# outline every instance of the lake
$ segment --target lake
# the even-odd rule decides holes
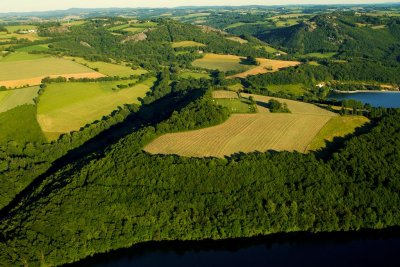
[[[226,266],[233,267],[244,266],[248,267],[277,266],[354,266],[399,266],[400,229],[354,233],[341,233],[319,234],[300,233],[277,235],[267,237],[221,241],[173,242],[154,242],[95,256],[69,266],[102,267],[126,267],[130,266],[147,267],[179,267],[183,266],[196,267],[222,267]]]
[[[400,92],[361,92],[359,93],[331,93],[329,96],[330,99],[344,100],[345,99],[354,99],[362,102],[365,104],[367,103],[372,105],[374,107],[398,108],[400,108]]]

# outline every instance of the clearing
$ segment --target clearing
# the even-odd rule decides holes
[[[127,104],[140,104],[138,99],[144,97],[156,79],[151,78],[141,83],[137,84],[125,89],[114,90],[119,84],[128,85],[136,82],[136,80],[104,82],[77,83],[65,83],[49,84],[40,98],[38,106],[38,120],[41,127],[46,136],[54,138],[61,134],[77,130],[89,123],[102,118],[102,116],[108,115],[118,107]]]
[[[267,88],[270,91],[274,93],[284,93],[295,96],[300,96],[304,95],[307,91],[306,87],[302,84],[287,84],[283,85],[268,85]]]
[[[190,47],[203,47],[206,45],[198,42],[192,41],[181,41],[179,42],[173,42],[172,45],[173,48]]]
[[[288,107],[292,113],[287,114],[277,113],[262,112],[254,114],[233,114],[225,123],[212,127],[194,131],[168,134],[161,136],[146,146],[144,150],[153,154],[174,154],[191,157],[222,157],[242,152],[247,153],[257,151],[263,152],[268,150],[285,151],[297,151],[305,153],[309,145],[324,126],[329,121],[337,116],[336,114],[320,108],[314,105],[296,101],[274,98],[282,103],[287,103]],[[259,110],[266,110],[265,105],[272,97],[244,94],[241,96],[245,97],[253,96],[259,106]]]
[[[227,37],[226,39],[237,42],[243,44],[248,43],[248,41],[239,37],[235,37],[237,36],[233,37]]]
[[[37,85],[36,87],[32,87],[14,90],[2,91],[0,91],[0,113],[5,112],[19,106],[26,104],[34,104],[33,98],[34,99],[38,94],[39,88]]]

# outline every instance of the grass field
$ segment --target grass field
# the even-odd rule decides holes
[[[137,33],[142,32],[146,29],[142,28],[136,27],[127,27],[129,28],[124,28],[123,31],[133,33]]]
[[[39,54],[31,54],[24,52],[14,52],[16,53],[11,53],[4,57],[0,57],[0,63],[3,62],[23,61],[29,60],[33,60],[45,58],[49,58],[50,57],[49,55]]]
[[[19,106],[26,104],[34,104],[33,100],[38,94],[39,88],[37,85],[36,87],[32,87],[14,90],[2,91],[0,91],[0,113],[5,112]]]
[[[22,52],[40,52],[47,51],[49,49],[48,44],[39,44],[41,45],[36,45],[20,48],[15,51]]]
[[[214,103],[221,106],[225,107],[229,109],[231,113],[255,113],[253,106],[251,106],[249,101],[248,100],[236,98],[237,99],[225,99],[219,98],[221,99],[214,99]]]
[[[305,57],[311,57],[323,59],[330,58],[334,57],[337,53],[335,52],[331,52],[327,53],[310,53],[305,55]]]
[[[249,76],[261,74],[265,73],[278,71],[278,70],[294,66],[301,64],[300,62],[296,61],[273,60],[270,59],[260,58],[256,58],[260,65],[256,66],[252,66],[250,69],[238,74],[229,77],[241,78],[245,78]]]
[[[204,47],[205,45],[201,43],[192,41],[181,41],[179,42],[173,42],[172,45],[173,48],[190,47]]]
[[[369,122],[369,119],[363,116],[338,116],[340,117],[335,117],[330,120],[321,130],[315,137],[310,144],[308,150],[312,151],[316,151],[326,146],[326,142],[332,142],[335,137],[343,137],[354,132],[356,128],[360,127],[364,125]]]
[[[281,102],[286,102],[292,113],[288,114],[262,112],[255,114],[234,114],[224,123],[217,126],[194,131],[178,133],[168,134],[161,136],[146,146],[144,150],[153,154],[176,154],[184,156],[197,157],[222,157],[231,155],[235,153],[273,150],[280,151],[297,151],[305,153],[309,145],[327,122],[338,115],[335,114],[310,104],[282,99],[277,99]],[[253,95],[260,106],[264,108],[265,103],[272,98]],[[247,97],[251,95],[241,94]]]
[[[280,92],[296,96],[302,96],[307,90],[304,86],[303,84],[289,84],[285,85],[268,85],[268,87],[267,87],[269,91],[276,93]]]
[[[87,66],[92,69],[98,69],[98,72],[107,76],[113,76],[128,77],[132,75],[140,75],[148,72],[145,70],[140,68],[136,70],[134,70],[130,67],[126,66],[122,64],[116,64],[103,62],[97,61],[99,62],[94,62],[88,61],[82,58],[72,57],[66,57],[67,59],[71,59],[80,64]]]
[[[24,25],[19,25],[9,26],[5,26],[5,28],[6,28],[8,32],[13,33],[23,30],[36,30],[37,28],[37,27],[33,25],[29,25],[28,24]]]
[[[213,70],[217,69],[221,71],[237,71],[246,70],[252,67],[253,66],[245,65],[241,64],[241,57],[232,55],[225,55],[213,54],[207,53],[209,54],[205,54],[203,58],[195,60],[192,64],[192,65],[196,67],[208,69]]]
[[[112,88],[116,88],[117,84],[127,84],[135,81],[126,81],[101,82],[91,83],[69,83],[49,84],[45,91],[40,97],[40,101],[38,107],[38,120],[43,131],[48,136],[54,137],[63,133],[79,130],[82,127],[109,114],[119,106],[126,104],[140,103],[138,97],[144,97],[156,79],[152,78],[142,83],[129,88],[113,91]]]
[[[248,43],[248,41],[239,37],[227,37],[226,39],[237,42],[243,44]]]
[[[82,65],[72,61],[60,58],[46,57],[47,58],[42,58],[26,60],[0,61],[0,85],[8,87],[15,87],[29,85],[38,85],[44,77],[50,76],[51,77],[63,76],[69,78],[73,77],[78,78],[85,78],[83,77],[94,78],[103,77],[104,75]]]
[[[26,142],[38,142],[45,141],[45,138],[37,121],[36,116],[36,105],[23,105],[14,108],[6,112],[0,113],[0,144],[11,140],[23,144]]]
[[[209,77],[211,76],[207,73],[206,73],[188,72],[190,71],[186,72],[182,72],[178,75],[182,78],[187,79],[191,78],[198,79],[204,78],[207,79],[211,78]]]

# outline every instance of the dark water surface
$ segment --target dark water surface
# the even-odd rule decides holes
[[[330,94],[329,98],[332,99],[342,100],[345,99],[354,99],[362,102],[365,104],[370,104],[374,107],[398,108],[400,108],[400,92],[364,92],[362,93],[334,93]]]
[[[130,266],[151,267],[179,267],[183,266],[194,267],[219,267],[223,266],[234,267],[244,266],[248,267],[279,266],[316,266],[320,267],[329,266],[400,266],[400,229],[391,229],[390,230],[353,233],[312,234],[304,233],[275,235],[268,237],[218,241],[176,242],[153,242],[111,252],[107,254],[97,255],[92,258],[87,259],[70,266],[107,267],[126,267]]]

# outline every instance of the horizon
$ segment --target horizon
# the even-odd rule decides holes
[[[40,5],[36,0],[21,0],[25,3],[0,3],[0,13],[18,13],[41,12],[47,12],[72,9],[94,9],[99,8],[103,9],[120,8],[168,8],[191,7],[200,7],[239,6],[250,6],[254,5],[259,6],[278,6],[301,5],[363,5],[386,4],[398,4],[400,1],[384,0],[383,1],[377,0],[357,1],[330,0],[319,2],[312,0],[305,0],[301,1],[289,0],[282,4],[282,1],[274,0],[269,1],[257,0],[237,0],[233,3],[225,0],[204,0],[199,4],[192,4],[188,5],[185,0],[175,0],[165,3],[161,0],[141,1],[137,1],[133,3],[129,0],[121,0],[115,1],[111,4],[106,0],[94,0],[89,3],[77,0],[66,1],[66,0],[57,1],[56,3],[48,0],[41,1]]]

